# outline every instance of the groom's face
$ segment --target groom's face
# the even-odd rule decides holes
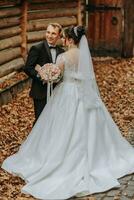
[[[51,25],[50,24],[47,28],[46,33],[46,38],[47,42],[51,45],[55,45],[57,41],[60,37],[59,28],[58,27],[54,27]]]

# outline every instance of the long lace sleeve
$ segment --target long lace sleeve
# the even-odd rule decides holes
[[[59,55],[58,56],[56,61],[56,65],[61,69],[62,73],[64,72],[65,58],[64,60],[64,53],[63,53]]]

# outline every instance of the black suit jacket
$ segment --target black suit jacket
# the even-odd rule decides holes
[[[44,85],[43,83],[37,75],[37,70],[36,72],[35,67],[38,63],[41,67],[42,66],[47,63],[52,63],[52,58],[51,53],[47,42],[46,40],[34,46],[32,46],[29,52],[28,57],[26,63],[24,67],[24,70],[27,75],[32,78],[32,84],[30,94],[31,97],[35,99],[41,99],[46,98],[47,94],[47,86],[46,82]],[[59,54],[64,52],[65,51],[61,48],[57,46],[56,49],[56,56],[60,55]]]

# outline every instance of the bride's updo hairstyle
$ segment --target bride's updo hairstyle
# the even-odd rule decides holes
[[[64,31],[65,37],[69,38],[68,39],[72,38],[73,39],[75,44],[78,44],[79,43],[82,36],[85,35],[85,28],[82,26],[72,26],[70,27],[65,29]]]

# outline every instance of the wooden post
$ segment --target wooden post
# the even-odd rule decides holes
[[[134,43],[134,4],[133,0],[124,0],[124,30],[123,47],[123,51],[122,53],[124,57],[133,57]]]
[[[82,25],[82,12],[81,14],[82,9],[81,0],[78,0],[78,11],[77,15],[78,21],[78,25]]]
[[[21,36],[22,40],[21,45],[21,53],[24,60],[24,61],[26,60],[27,52],[27,17],[28,13],[27,15],[28,9],[28,2],[27,0],[23,0],[22,3],[21,7],[22,13],[20,25],[21,27]]]

